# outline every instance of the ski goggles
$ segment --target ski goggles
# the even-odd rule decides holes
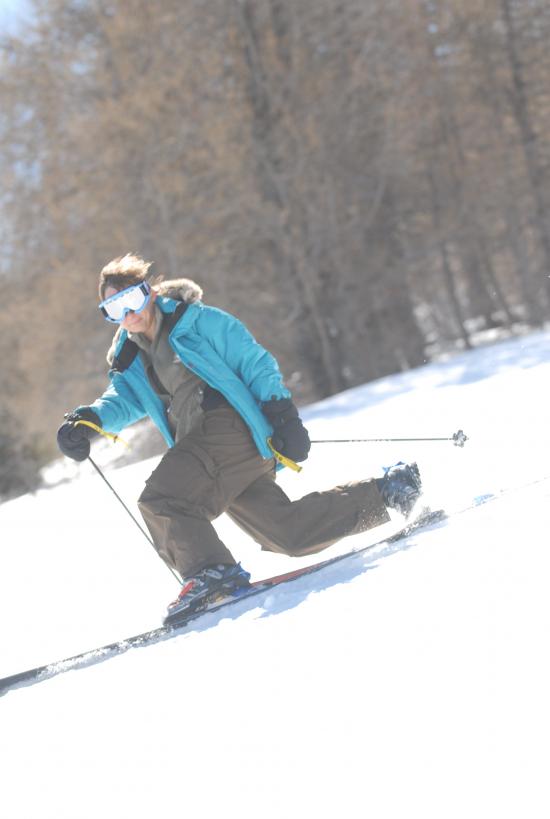
[[[151,288],[147,282],[143,282],[124,289],[111,296],[100,303],[99,307],[105,319],[113,323],[121,323],[129,312],[139,313],[146,307],[150,300]]]

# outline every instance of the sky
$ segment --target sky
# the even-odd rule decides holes
[[[419,461],[427,502],[451,513],[445,524],[411,535],[397,546],[382,546],[218,614],[205,614],[179,636],[0,696],[2,815],[9,819],[112,819],[195,814],[240,819],[337,815],[349,818],[495,819],[509,816],[547,819],[550,814],[549,595],[550,468],[548,464],[548,385],[550,378],[550,331],[494,344],[420,369],[376,381],[311,406],[303,412],[312,437],[446,436],[462,428],[470,438],[463,450],[448,443],[315,445],[301,475],[282,473],[281,482],[293,497],[349,480],[379,474],[382,465],[399,459]],[[174,579],[92,470],[60,464],[50,472],[51,487],[0,506],[0,677],[158,626],[167,603],[176,595]],[[222,517],[217,524],[220,534],[257,580],[311,560],[269,555]],[[109,465],[111,448],[93,453],[134,513],[136,497],[157,459],[115,468]],[[369,543],[383,534],[380,529],[341,541],[318,559]],[[479,496],[495,499],[468,509]]]
[[[30,4],[26,0],[0,0],[0,34],[5,33],[13,33],[17,25],[25,16],[29,11]]]

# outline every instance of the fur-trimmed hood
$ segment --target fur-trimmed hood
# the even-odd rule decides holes
[[[152,287],[159,296],[165,297],[184,302],[189,304],[201,300],[203,295],[203,290],[197,283],[189,279],[183,278],[160,282]]]
[[[152,287],[159,297],[167,298],[191,304],[202,299],[203,294],[203,290],[197,283],[192,280],[184,278],[162,281]],[[115,356],[115,351],[117,347],[120,336],[123,331],[122,327],[119,327],[114,337],[111,345],[107,354],[107,363],[112,366]]]

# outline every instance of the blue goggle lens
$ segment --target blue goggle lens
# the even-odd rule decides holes
[[[139,313],[146,307],[150,300],[151,289],[147,281],[131,286],[114,294],[100,303],[99,307],[105,319],[114,323],[121,323],[129,312]]]

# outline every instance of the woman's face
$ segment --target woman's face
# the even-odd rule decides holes
[[[155,315],[154,302],[157,294],[152,289],[150,300],[146,307],[140,313],[128,312],[121,323],[121,326],[130,333],[140,333],[152,338],[154,333],[155,321]],[[109,285],[105,290],[104,298],[107,299],[120,291]]]

